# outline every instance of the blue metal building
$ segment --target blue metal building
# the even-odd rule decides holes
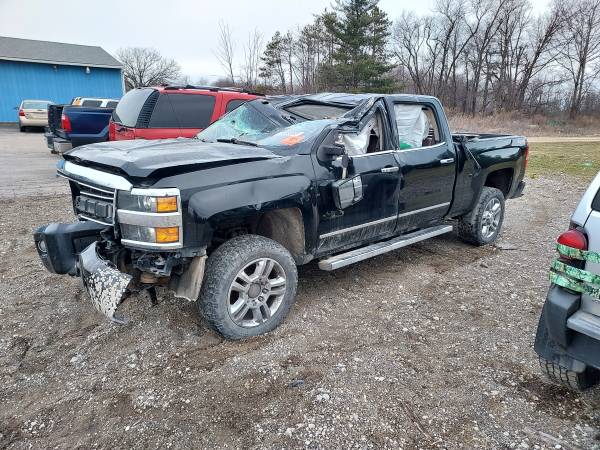
[[[23,99],[49,100],[58,103],[70,103],[73,97],[94,97],[119,99],[123,95],[124,87],[121,63],[100,47],[79,45],[5,37],[0,37],[0,122],[18,122],[17,108]]]

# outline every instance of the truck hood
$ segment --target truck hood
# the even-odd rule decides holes
[[[160,171],[171,173],[183,172],[198,168],[204,165],[211,166],[232,164],[281,157],[271,151],[258,147],[224,143],[213,143],[203,142],[197,139],[179,138],[160,140],[136,140],[114,141],[92,144],[76,148],[64,154],[65,160],[81,165],[102,168],[115,172],[120,172],[131,177],[141,178],[150,177]]]

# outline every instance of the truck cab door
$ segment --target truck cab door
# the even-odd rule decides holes
[[[441,105],[437,103],[410,103],[399,101],[392,101],[390,106],[393,116],[392,120],[399,150],[395,154],[401,173],[402,184],[399,195],[397,233],[402,233],[434,224],[440,221],[449,210],[453,197],[456,169],[456,152]]]
[[[348,169],[340,168],[340,161],[327,162],[319,161],[315,165],[319,189],[318,202],[319,216],[317,253],[323,253],[346,248],[359,246],[367,242],[384,238],[394,233],[398,208],[400,180],[399,175],[400,169],[397,161],[385,110],[382,103],[361,120],[358,133],[338,134],[338,142],[323,142],[325,146],[335,144],[343,146],[349,160]],[[341,183],[344,185],[344,192],[350,192],[348,204],[340,207],[334,196]]]

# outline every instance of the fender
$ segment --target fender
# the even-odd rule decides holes
[[[211,222],[223,217],[235,217],[249,215],[277,208],[294,206],[304,210],[310,205],[310,193],[311,181],[304,174],[287,176],[264,178],[216,187],[195,193],[190,198],[188,206],[189,213],[197,220],[203,222]]]

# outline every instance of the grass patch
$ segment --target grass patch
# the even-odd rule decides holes
[[[561,173],[577,177],[591,179],[600,171],[600,142],[577,142],[565,143],[557,142],[555,143],[530,143],[530,156],[527,174],[529,177],[534,178],[539,175],[543,175]]]

